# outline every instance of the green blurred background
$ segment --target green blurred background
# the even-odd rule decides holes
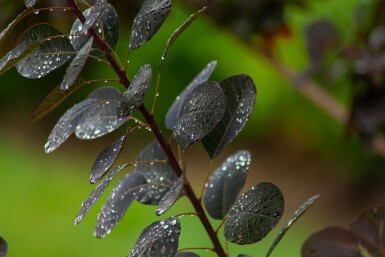
[[[254,53],[228,32],[221,30],[208,17],[201,17],[184,32],[170,51],[163,70],[155,119],[163,126],[163,117],[176,96],[209,61],[217,60],[218,64],[211,79],[219,81],[234,74],[247,73],[254,79],[258,93],[256,106],[248,124],[239,136],[211,166],[216,167],[230,154],[241,148],[250,150],[252,154],[252,167],[245,189],[262,181],[271,181],[282,189],[286,200],[285,214],[278,227],[282,227],[301,203],[311,196],[320,193],[322,197],[316,204],[289,232],[272,256],[299,256],[302,242],[313,232],[325,226],[334,224],[345,226],[363,207],[382,203],[385,195],[383,174],[385,166],[383,160],[368,151],[357,137],[347,138],[343,127],[293,89],[265,59]],[[103,138],[92,141],[81,141],[72,137],[52,154],[45,154],[43,146],[53,126],[63,112],[75,103],[80,101],[92,90],[93,86],[86,86],[73,95],[47,117],[35,123],[31,122],[32,113],[50,90],[60,82],[65,71],[64,67],[40,80],[28,80],[22,77],[13,69],[0,77],[0,204],[0,235],[6,239],[9,245],[9,256],[126,256],[142,229],[156,219],[154,207],[135,204],[129,209],[123,220],[111,234],[104,239],[95,239],[93,233],[97,214],[111,187],[78,227],[72,224],[82,202],[86,199],[93,188],[88,182],[89,171],[97,154],[124,130],[119,130]],[[343,37],[348,39],[356,8],[360,0],[322,1],[313,0],[305,10],[292,7],[287,9],[286,18],[293,32],[291,37],[279,40],[277,46],[278,56],[283,62],[297,70],[305,70],[308,64],[303,32],[306,24],[318,19],[330,19],[335,23]],[[179,1],[165,24],[155,37],[141,49],[130,53],[128,73],[131,78],[142,64],[149,63],[157,67],[168,37],[193,11]],[[200,192],[202,180],[208,168],[209,159],[199,143],[188,149],[188,174],[196,191]],[[186,216],[181,219],[182,225],[181,247],[192,247],[211,246],[195,217]],[[135,156],[153,137],[145,131],[141,131],[129,138],[119,163],[132,161]],[[118,3],[118,10],[122,24],[117,53],[124,58],[128,43],[133,10],[125,10],[124,4]],[[279,230],[275,229],[260,243],[250,246],[230,246],[230,254],[246,253],[256,256],[263,256]],[[23,1],[0,0],[0,31],[23,9]],[[83,78],[116,78],[111,70],[93,61],[85,70]],[[48,12],[44,18],[51,18],[62,31],[67,31],[74,18],[70,13],[60,14]],[[347,105],[350,97],[346,85],[329,89],[333,95]],[[182,198],[169,213],[173,214],[192,211],[187,199]],[[34,22],[35,16],[18,25],[20,32]],[[13,47],[12,43],[0,49],[2,55]],[[216,256],[212,253],[199,251],[200,256]],[[151,106],[151,91],[146,100],[146,105]],[[19,34],[16,32],[9,42],[15,42]],[[59,1],[54,1],[57,6],[66,4]],[[171,133],[162,127],[167,136]]]

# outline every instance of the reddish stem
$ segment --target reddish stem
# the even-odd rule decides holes
[[[183,189],[193,206],[212,243],[214,247],[214,251],[218,254],[219,257],[227,257],[227,256],[208,218],[202,207],[201,203],[195,194],[187,179]],[[175,173],[178,177],[182,175],[182,171],[177,161],[169,144],[166,140],[153,117],[148,111],[144,105],[140,105],[139,110],[148,124],[150,125],[152,131],[168,158],[169,164],[173,169]],[[127,88],[131,85],[125,72],[117,64],[104,40],[103,41],[94,29],[90,28],[88,32],[94,39],[94,41],[104,53],[111,66],[119,77],[122,84]],[[67,0],[72,12],[76,15],[81,22],[84,23],[86,19],[74,1],[75,0]]]

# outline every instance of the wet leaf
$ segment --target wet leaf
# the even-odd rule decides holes
[[[109,196],[106,202],[103,206],[100,213],[99,213],[96,227],[94,235],[99,238],[106,237],[117,224],[121,220],[128,208],[131,204],[135,198],[133,194],[137,188],[141,185],[145,183],[145,179],[140,173],[136,172],[132,172],[125,175],[125,176],[113,190]]]
[[[182,193],[184,184],[185,182],[185,176],[183,175],[177,179],[174,183],[174,184],[171,188],[163,197],[160,201],[158,206],[156,210],[156,215],[161,215],[168,211],[177,200],[178,200]]]
[[[380,207],[372,208],[368,209],[362,212],[357,219],[350,224],[349,229],[350,231],[365,249],[369,252],[372,257],[381,257],[385,256],[385,206],[378,206]]]
[[[294,215],[289,221],[281,230],[269,249],[267,255],[266,253],[266,257],[269,257],[274,249],[279,243],[280,241],[291,226],[308,210],[319,197],[319,195],[315,195],[302,204],[298,210],[297,209]]]
[[[61,90],[67,90],[74,84],[82,70],[84,66],[85,65],[91,50],[93,40],[92,38],[79,50],[67,69],[64,77],[60,87]]]
[[[118,105],[117,110],[118,118],[123,119],[130,115],[131,113],[143,103],[144,97],[148,90],[151,84],[152,78],[152,70],[150,65],[146,64],[140,68],[138,72],[135,76],[129,88],[125,92],[121,100]]]
[[[97,0],[94,5],[93,5],[89,8],[89,12],[87,16],[85,16],[86,18],[86,20],[82,27],[82,28],[79,34],[84,34],[88,33],[88,30],[93,27],[96,22],[99,18],[107,2],[106,0]]]
[[[80,222],[83,218],[89,211],[100,198],[103,193],[108,186],[115,175],[121,170],[128,166],[127,164],[120,166],[113,170],[93,191],[86,201],[82,203],[82,207],[75,220],[75,225],[79,224]]]
[[[305,242],[302,247],[301,254],[302,257],[362,257],[359,246],[358,241],[349,232],[342,228],[338,227],[329,227],[314,234],[309,237]]]
[[[154,34],[158,31],[166,19],[171,10],[171,0],[145,0],[138,14],[135,18],[133,23],[132,30],[129,47],[131,49],[136,49],[140,47],[152,38]]]
[[[218,83],[209,81],[197,86],[185,100],[182,106],[180,117],[174,127],[174,137],[176,142],[184,147],[192,144],[206,136],[218,123],[221,119],[225,111],[226,103],[224,93]]]
[[[159,143],[157,141],[153,141],[144,149],[140,152],[135,162],[137,163],[146,162],[148,163],[139,164],[135,167],[135,171],[139,172],[145,177],[147,184],[151,184],[151,186],[147,186],[140,189],[139,191],[135,192],[135,196],[139,202],[146,204],[158,205],[160,201],[167,192],[174,184],[174,182],[177,178],[171,166],[167,163],[158,163],[155,161],[163,161],[167,160],[167,157]]]
[[[28,8],[32,7],[36,4],[36,0],[24,0],[25,6]]]
[[[238,257],[253,257],[251,255],[241,254],[239,254]]]
[[[8,249],[8,247],[6,242],[1,236],[0,239],[0,257],[6,257]]]
[[[231,142],[239,133],[243,129],[247,122],[254,106],[256,98],[256,89],[253,80],[247,75],[236,75],[228,78],[220,82],[220,85],[226,97],[226,110],[221,120],[218,124],[208,135],[203,138],[202,142],[207,152],[212,159],[218,156],[227,144]]]
[[[120,154],[126,140],[126,136],[122,136],[122,137],[118,139],[118,140],[107,147],[100,153],[99,154],[96,159],[91,170],[90,183],[95,183],[101,179],[113,165]]]
[[[177,251],[178,246],[181,227],[178,219],[174,217],[170,217],[170,218],[153,223],[149,226],[145,228],[139,237],[133,249],[129,252],[129,257],[174,257]]]
[[[3,44],[8,37],[8,36],[16,25],[23,19],[27,16],[33,12],[33,8],[29,8],[27,9],[26,9],[15,18],[0,34],[0,46]]]
[[[236,202],[228,214],[225,224],[225,238],[231,242],[242,245],[245,244],[251,244],[259,241],[265,237],[278,223],[284,211],[284,199],[281,190],[271,183],[263,182],[253,187],[242,195]]]
[[[70,135],[75,131],[76,126],[78,123],[80,114],[86,109],[99,101],[95,99],[88,99],[75,105],[66,112],[59,120],[53,129],[51,133],[48,138],[47,142],[45,145],[45,153],[49,153],[53,151],[59,147],[63,142],[67,140]]]
[[[65,64],[74,54],[74,50],[69,40],[59,31],[50,25],[48,24],[37,24],[26,31],[19,40],[19,42],[29,41],[38,43],[39,45],[32,53],[18,63],[16,66],[17,71],[23,76],[31,79],[40,78],[46,75]]]
[[[195,253],[189,252],[179,252],[174,256],[177,257],[199,257],[199,255]]]
[[[8,70],[16,65],[19,61],[23,59],[27,56],[37,48],[39,44],[35,42],[24,41],[19,44],[12,50],[3,57],[0,61],[0,75],[4,73]]]
[[[90,99],[96,99],[100,100],[100,101],[86,109],[82,112],[76,127],[75,132],[76,137],[80,139],[93,139],[98,138],[112,132],[123,124],[127,120],[119,120],[116,113],[116,109],[118,104],[119,99],[122,97],[121,93],[117,89],[110,87],[102,87],[97,89],[87,97]]]
[[[119,36],[119,31],[120,25],[118,16],[117,12],[114,7],[110,3],[106,3],[101,14],[100,15],[97,20],[99,20],[93,26],[94,30],[103,38],[112,49],[115,49]],[[88,41],[89,37],[83,33],[83,24],[77,19],[74,23],[71,29],[71,35],[70,39],[73,46],[75,50],[79,51],[86,42]],[[83,14],[86,18],[86,22],[90,17],[90,20],[94,18],[88,16],[92,15],[92,6],[83,12]],[[95,50],[90,53],[93,55],[100,55],[101,53]],[[97,46],[94,42],[93,48],[97,48]],[[86,24],[86,29],[88,26]]]
[[[205,191],[203,200],[207,211],[212,218],[221,220],[225,217],[237,198],[244,185],[250,165],[251,159],[250,153],[247,151],[239,151],[227,158],[227,159],[212,175],[205,186]]]
[[[216,67],[217,63],[216,61],[212,61],[198,74],[182,92],[176,99],[172,105],[169,109],[167,113],[165,121],[166,125],[167,128],[173,130],[176,123],[180,116],[180,113],[182,109],[182,106],[186,99],[196,87],[203,83],[207,81]]]

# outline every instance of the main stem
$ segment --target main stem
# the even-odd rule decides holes
[[[184,191],[192,204],[212,243],[215,251],[219,257],[227,257],[227,256],[208,218],[204,211],[200,201],[199,201],[187,179],[184,187]],[[182,171],[176,159],[170,146],[161,132],[152,114],[151,115],[143,104],[139,108],[139,110],[149,125],[153,133],[167,156],[170,165],[178,177],[182,176]],[[119,66],[116,62],[104,40],[103,41],[92,27],[88,31],[100,49],[104,52],[107,59],[111,66],[119,77],[122,84],[127,88],[130,86],[130,82],[125,72]],[[74,1],[75,0],[67,0],[72,12],[76,15],[81,22],[84,23],[86,19]]]

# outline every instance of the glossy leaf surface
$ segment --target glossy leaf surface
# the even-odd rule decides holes
[[[27,56],[37,48],[39,44],[35,42],[23,41],[25,42],[22,42],[18,45],[12,50],[3,57],[0,61],[0,75],[4,73],[8,70],[16,65],[16,64]]]
[[[130,205],[135,200],[134,193],[138,188],[140,186],[145,183],[145,179],[140,173],[136,172],[132,172],[125,175],[125,176],[113,190],[109,196],[106,202],[103,206],[98,216],[98,219],[94,235],[99,238],[103,237],[110,233],[111,231],[122,218]]]
[[[169,109],[166,115],[165,121],[166,125],[167,128],[173,130],[176,123],[180,116],[180,113],[182,109],[182,106],[186,99],[196,87],[203,83],[207,81],[216,67],[217,63],[216,61],[212,61],[198,74],[182,92],[176,99],[172,105]]]
[[[60,67],[68,61],[74,54],[74,50],[69,40],[59,31],[50,25],[46,24],[38,24],[27,30],[22,36],[19,42],[23,42],[25,41],[38,43],[39,45],[34,51],[16,65],[17,70],[22,76],[33,79],[45,76],[54,70]]]
[[[104,34],[104,39],[111,48],[115,49],[119,36],[119,31],[120,25],[117,11],[115,9],[110,3],[106,3],[104,7],[102,12],[98,18],[98,22],[93,25],[94,30],[102,37]],[[76,51],[80,50],[84,44],[88,41],[89,37],[83,33],[83,24],[77,19],[74,23],[71,29],[71,35],[70,39],[73,46]],[[83,12],[83,14],[86,18],[86,20],[93,18],[88,16],[90,16],[92,7],[90,7]],[[100,55],[101,53],[95,50],[90,53],[93,55]],[[97,48],[97,46],[94,42],[93,48]]]
[[[167,219],[152,223],[150,226],[146,227],[139,237],[134,247],[129,254],[129,257],[174,257],[177,251],[178,245],[181,228],[178,218],[172,217]]]
[[[319,197],[319,195],[317,195],[310,198],[300,206],[301,207],[297,210],[296,211],[294,215],[284,227],[283,227],[278,235],[269,249],[267,255],[266,253],[266,257],[269,257],[274,249],[279,243],[290,227],[307,211]]]
[[[227,158],[227,159],[212,175],[205,186],[205,191],[203,199],[207,211],[212,218],[221,220],[225,217],[237,198],[244,185],[250,165],[251,159],[251,154],[247,151],[239,151]]]
[[[138,14],[135,18],[133,23],[132,30],[129,47],[131,49],[136,49],[140,47],[153,37],[162,25],[166,19],[171,10],[171,0],[145,0]]]
[[[76,137],[80,139],[93,139],[98,138],[112,132],[123,124],[127,120],[119,120],[116,113],[116,110],[119,99],[122,97],[120,92],[116,89],[111,87],[102,87],[97,89],[89,95],[88,99],[98,99],[99,101],[82,112],[76,127],[75,132]]]
[[[60,87],[61,90],[68,90],[74,84],[82,70],[84,66],[85,65],[91,50],[93,39],[92,41],[92,38],[79,50],[67,69],[64,77]]]
[[[247,75],[241,74],[243,75],[236,75],[219,82],[226,98],[226,110],[221,120],[215,128],[206,136],[202,140],[204,146],[207,152],[212,159],[218,156],[227,144],[231,142],[245,126],[248,120],[254,106],[256,98],[256,89],[253,80]]]
[[[138,72],[135,76],[131,83],[130,87],[126,90],[123,96],[118,105],[117,109],[118,117],[121,119],[123,119],[130,115],[131,113],[143,103],[144,97],[148,90],[151,84],[152,78],[152,70],[150,65],[146,64],[140,68]]]
[[[167,192],[174,184],[174,182],[177,178],[171,166],[167,163],[160,163],[156,161],[163,161],[167,160],[167,157],[159,143],[157,141],[153,141],[144,149],[140,152],[135,162],[140,163],[135,167],[135,171],[139,172],[145,177],[147,184],[151,185],[142,188],[134,194],[140,203],[158,205],[160,201]]]
[[[156,210],[156,215],[158,215],[158,216],[163,214],[171,208],[174,203],[178,200],[182,193],[185,180],[185,178],[183,174],[182,176],[177,179],[174,184],[171,188],[163,197],[160,201],[158,206]]]
[[[385,256],[385,206],[378,206],[380,207],[372,208],[368,209],[362,212],[357,219],[350,224],[349,229],[350,231],[365,248],[369,252],[372,257],[380,257]]]
[[[100,198],[103,193],[110,183],[113,178],[120,170],[124,169],[128,165],[122,165],[113,170],[93,191],[86,201],[82,203],[82,207],[75,220],[75,224],[78,224]]]
[[[253,187],[242,195],[236,202],[230,211],[229,211],[224,230],[226,239],[233,243],[242,245],[245,244],[251,244],[259,241],[265,237],[278,223],[284,211],[284,199],[281,190],[271,183],[263,182]]]
[[[216,82],[205,82],[195,88],[183,103],[180,117],[174,127],[174,137],[176,142],[184,147],[186,147],[206,136],[218,123],[221,119],[224,113],[226,105],[225,97],[221,88]]]
[[[0,34],[0,46],[7,40],[8,36],[16,25],[23,19],[27,16],[33,12],[33,8],[27,8],[21,13],[10,23],[8,25]]]
[[[59,147],[63,142],[67,140],[70,135],[75,131],[76,126],[78,123],[80,114],[87,108],[92,105],[99,101],[96,99],[87,99],[80,103],[75,105],[66,112],[59,120],[53,129],[51,133],[48,138],[47,142],[45,145],[45,153],[49,153],[53,151]]]
[[[100,180],[113,165],[120,154],[121,151],[125,143],[126,138],[127,137],[123,136],[107,147],[101,152],[100,152],[95,161],[92,167],[91,172],[90,179],[90,183],[95,183]]]
[[[1,236],[0,238],[0,257],[6,257],[8,249],[7,243]]]
[[[90,6],[88,14],[84,17],[86,17],[86,20],[82,27],[82,28],[79,34],[84,34],[88,33],[88,30],[93,27],[96,22],[99,18],[102,12],[106,5],[107,1],[105,0],[97,0],[94,5]]]
[[[329,227],[314,234],[309,237],[305,242],[302,247],[301,254],[302,257],[362,257],[363,255],[361,254],[358,242],[354,237],[354,236],[344,229],[339,227]]]

